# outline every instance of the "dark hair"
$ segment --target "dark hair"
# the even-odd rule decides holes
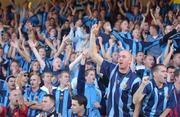
[[[7,77],[6,79],[7,83],[11,78],[17,78],[15,76],[11,75]]]
[[[175,69],[175,67],[173,66],[168,66],[167,69]]]
[[[156,31],[160,30],[158,29],[160,28],[156,25],[152,24],[152,25],[149,26],[152,27],[157,30]]]
[[[178,77],[180,74],[180,69],[176,69],[174,73],[174,77]]]
[[[46,94],[46,95],[43,96],[45,97],[49,97],[51,101],[52,100],[54,103],[55,101],[55,97],[54,96],[50,94]]]
[[[72,96],[72,100],[77,100],[79,105],[82,106],[80,105],[84,105],[84,108],[86,108],[87,104],[87,98],[85,96],[81,95],[74,95],[76,96]]]
[[[85,72],[85,76],[87,76],[88,75],[90,71],[94,71],[95,73],[95,69],[87,69]]]

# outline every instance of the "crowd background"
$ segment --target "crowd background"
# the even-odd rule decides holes
[[[106,73],[105,70],[109,71],[108,64],[103,62],[102,67],[99,61],[94,61],[92,53],[96,50],[102,58],[116,64],[122,65],[119,61],[119,53],[124,50],[129,51],[132,55],[132,59],[130,67],[133,72],[136,72],[137,77],[140,78],[138,87],[135,87],[133,95],[138,88],[143,77],[149,76],[149,79],[153,79],[154,73],[153,67],[159,64],[163,64],[167,67],[166,81],[175,87],[176,97],[172,102],[176,102],[169,113],[170,117],[176,117],[180,116],[179,98],[180,86],[179,70],[180,64],[180,2],[177,0],[149,0],[145,2],[142,0],[44,0],[37,0],[33,3],[29,0],[22,0],[22,6],[14,0],[10,0],[6,6],[2,8],[3,0],[0,6],[0,96],[0,115],[5,115],[5,111],[9,112],[9,116],[15,117],[19,115],[31,117],[40,116],[45,116],[41,113],[46,113],[50,110],[57,116],[67,117],[71,106],[73,113],[78,113],[82,108],[78,110],[74,109],[72,99],[78,100],[79,105],[83,105],[88,112],[88,116],[93,117],[110,116],[107,108],[109,103],[107,102],[109,85],[110,78],[113,71]],[[49,106],[50,108],[46,108],[46,98],[50,99]],[[95,35],[95,47],[91,41],[94,33]],[[24,107],[22,112],[15,108],[18,104],[18,108]],[[87,97],[87,100],[82,97],[78,95]],[[98,24],[98,32],[96,29]],[[112,99],[117,101],[117,98]],[[114,111],[117,111],[114,107]],[[121,77],[124,78],[123,74]]]

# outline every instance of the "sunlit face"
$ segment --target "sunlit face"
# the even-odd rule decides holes
[[[118,57],[119,69],[125,69],[129,68],[132,61],[132,59],[131,54],[127,51],[123,51],[119,52],[119,53]]]
[[[121,24],[121,28],[123,32],[125,32],[129,31],[129,24],[125,19]]]
[[[30,79],[30,83],[32,88],[38,88],[41,82],[40,79],[41,78],[37,75],[32,75]]]
[[[34,62],[34,63],[32,67],[32,69],[34,72],[38,72],[40,69],[40,65],[38,61]]]
[[[95,79],[96,79],[95,72],[93,71],[89,71],[88,75],[85,77],[87,83],[94,83]]]
[[[164,66],[159,66],[159,70],[154,74],[155,76],[156,78],[157,76],[157,81],[161,83],[165,83],[167,79],[167,68]]]
[[[140,31],[138,29],[134,29],[133,32],[133,34],[132,34],[135,39],[140,39]]]
[[[18,104],[18,98],[22,97],[21,91],[19,90],[15,90],[11,91],[9,98],[11,104],[13,104],[15,106],[19,105]]]
[[[59,79],[61,84],[62,84],[66,86],[70,85],[69,84],[70,77],[68,73],[65,72],[60,75],[61,77]]]

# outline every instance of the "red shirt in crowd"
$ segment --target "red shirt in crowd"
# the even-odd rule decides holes
[[[10,117],[27,117],[28,109],[28,108],[26,105],[24,109],[20,109],[16,108],[15,109],[11,111],[9,107],[3,107],[2,105],[1,110],[2,108],[2,112],[0,112],[0,117],[6,117],[8,115]]]

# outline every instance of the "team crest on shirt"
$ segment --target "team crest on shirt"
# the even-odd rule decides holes
[[[125,82],[122,82],[120,86],[121,89],[124,90],[126,89],[127,85]]]

